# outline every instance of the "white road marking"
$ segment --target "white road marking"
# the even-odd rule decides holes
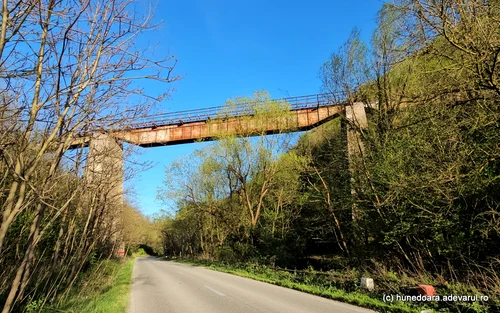
[[[220,296],[226,296],[225,294],[217,290],[206,285],[204,285],[205,287],[215,293]]]

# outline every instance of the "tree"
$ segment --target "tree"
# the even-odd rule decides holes
[[[165,187],[159,194],[160,199],[175,199],[179,207],[175,220],[197,217],[199,222],[198,227],[202,252],[213,257],[230,236],[233,242],[238,241],[236,237],[243,236],[242,240],[250,241],[249,247],[253,246],[252,241],[265,210],[271,225],[271,233],[275,232],[277,223],[281,223],[280,231],[283,237],[298,213],[288,210],[284,216],[284,209],[296,198],[294,194],[298,189],[300,184],[298,177],[306,161],[292,152],[283,155],[291,145],[292,136],[284,133],[293,128],[294,122],[290,113],[288,104],[271,100],[266,92],[256,92],[253,98],[239,98],[228,101],[225,107],[221,110],[220,117],[212,122],[219,124],[229,120],[227,116],[236,112],[243,112],[232,125],[236,127],[237,136],[233,133],[222,134],[214,145],[195,152],[188,163],[184,160],[176,162],[166,170]],[[268,135],[268,129],[276,129],[278,134]]]
[[[462,87],[479,88],[488,93],[500,94],[500,84],[498,72],[500,68],[499,61],[500,32],[498,31],[500,24],[500,5],[495,1],[486,1],[480,0],[468,1],[464,0],[438,1],[404,0],[395,2],[395,7],[403,13],[407,22],[407,33],[421,46],[430,44],[438,37],[450,48],[445,50],[443,45],[430,45],[431,53],[447,57],[452,63],[463,65],[464,77]],[[464,91],[473,91],[469,89]]]
[[[308,156],[300,156],[292,150],[281,155],[277,162],[278,167],[274,183],[270,189],[264,208],[264,212],[266,223],[270,223],[270,231],[272,239],[279,234],[278,238],[283,240],[292,227],[294,221],[300,218],[300,202],[302,201],[300,192],[302,187],[301,175],[303,174],[309,162]]]
[[[347,100],[351,103],[358,101],[367,100],[367,94],[363,94],[361,87],[368,83],[374,77],[368,62],[368,50],[366,46],[360,39],[360,33],[358,29],[354,29],[351,33],[349,38],[339,50],[331,55],[328,61],[324,63],[320,69],[320,78],[322,82],[322,90],[331,95],[336,103]]]
[[[241,194],[242,203],[247,209],[250,224],[252,228],[256,226],[262,211],[265,198],[271,188],[276,184],[275,180],[279,171],[277,160],[279,155],[287,151],[291,142],[291,136],[284,133],[293,129],[293,119],[289,111],[289,104],[282,102],[272,101],[266,92],[256,92],[253,99],[249,98],[238,98],[227,102],[226,109],[230,111],[240,107],[243,111],[254,112],[254,114],[244,117],[240,124],[243,132],[247,133],[241,136],[230,135],[218,137],[218,142],[211,150],[210,154],[219,167],[228,171],[228,181],[236,184],[233,190],[237,190]],[[276,135],[268,135],[269,125],[277,125]],[[248,133],[244,127],[251,130],[250,134],[256,138],[246,137]]]
[[[47,0],[43,1],[3,1],[0,34],[0,87],[1,91],[0,146],[2,176],[0,202],[1,217],[0,232],[0,263],[8,274],[2,277],[0,294],[8,293],[2,312],[10,312],[15,305],[24,301],[27,289],[31,296],[46,291],[53,295],[58,288],[50,287],[49,278],[54,282],[71,284],[91,253],[106,246],[114,230],[104,230],[101,225],[113,225],[117,212],[110,209],[110,190],[102,181],[95,186],[107,187],[92,189],[83,181],[60,168],[72,163],[77,168],[83,165],[83,158],[80,152],[72,155],[65,153],[76,135],[91,132],[103,126],[115,127],[126,120],[145,112],[165,95],[147,95],[133,85],[134,81],[149,79],[171,82],[178,78],[170,76],[175,62],[173,58],[149,59],[146,51],[134,45],[135,39],[150,26],[151,16],[146,16],[142,22],[129,12],[134,1],[86,1],[80,2]],[[45,253],[51,254],[53,267],[44,273],[42,263],[34,261]],[[56,274],[55,267],[65,259],[69,265]],[[13,245],[19,250],[11,260]],[[68,183],[68,187],[62,187],[60,183]],[[77,251],[67,250],[75,246]]]
[[[498,131],[499,99],[496,87],[498,83],[499,12],[497,2],[481,1],[403,1],[385,4],[378,17],[378,27],[374,34],[371,47],[372,59],[360,52],[360,45],[351,37],[343,48],[322,67],[324,88],[331,91],[342,90],[356,100],[371,104],[369,129],[362,135],[366,149],[357,159],[357,170],[351,174],[357,191],[354,198],[362,215],[360,229],[346,235],[348,239],[359,232],[364,232],[363,251],[388,251],[414,271],[440,271],[451,266],[462,268],[469,266],[466,260],[482,262],[497,256],[484,249],[485,245],[498,245],[498,198],[496,194],[498,175]],[[326,182],[324,190],[332,189],[333,182]],[[363,68],[370,68],[367,75],[359,76]],[[312,187],[320,191],[318,182],[312,181]],[[363,84],[357,77],[367,77]]]

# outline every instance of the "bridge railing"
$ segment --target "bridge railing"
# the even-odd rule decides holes
[[[242,104],[229,111],[226,106],[221,106],[206,108],[158,114],[137,119],[123,125],[127,128],[132,129],[170,125],[181,125],[188,122],[196,122],[219,118],[224,117],[235,117],[251,115],[255,113],[251,106],[247,104]],[[317,108],[332,105],[334,100],[338,101],[342,98],[338,95],[326,94],[317,94],[311,95],[274,99],[271,101],[285,102],[289,104],[292,111],[310,108]]]
[[[95,125],[89,129],[80,132],[79,136],[84,137],[88,134],[96,130],[116,129],[126,129],[128,130],[173,125],[181,125],[185,123],[207,121],[211,119],[225,118],[254,115],[255,111],[252,106],[247,103],[242,103],[230,109],[226,106],[221,106],[191,110],[179,111],[168,113],[162,113],[144,117],[125,122],[122,120],[111,121],[106,125]],[[325,106],[329,106],[342,103],[345,99],[339,94],[320,94],[273,99],[271,101],[284,102],[290,105],[290,111],[312,108],[317,108]]]

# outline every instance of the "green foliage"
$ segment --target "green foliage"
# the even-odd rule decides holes
[[[32,313],[39,312],[43,305],[44,300],[43,299],[39,299],[31,302],[26,306],[26,312],[28,313]]]
[[[219,249],[218,252],[217,259],[221,261],[222,262],[231,264],[232,263],[236,263],[238,260],[236,254],[231,247],[230,247],[226,245]]]
[[[238,98],[228,101],[221,114],[223,119],[225,112],[252,112],[251,116],[241,117],[240,124],[248,125],[255,137],[237,137],[231,134],[223,134],[215,144],[203,150],[195,151],[188,162],[184,160],[175,162],[166,171],[165,187],[159,191],[158,198],[167,201],[174,200],[179,208],[174,217],[165,217],[164,236],[165,250],[168,255],[192,255],[201,254],[208,258],[219,257],[224,259],[256,257],[256,244],[266,236],[271,240],[276,237],[287,238],[300,209],[291,203],[301,198],[297,191],[301,188],[300,173],[308,162],[306,157],[289,150],[292,137],[285,133],[267,136],[268,126],[278,124],[277,131],[287,132],[291,127],[289,105],[283,102],[270,100],[269,94],[262,92],[256,92],[253,98]]]
[[[358,268],[341,274],[351,278],[340,278],[335,273],[327,284],[316,276],[274,270],[256,265],[240,266],[230,271],[252,275],[269,282],[278,281],[285,286],[313,291],[320,284],[328,294],[357,303],[358,299],[344,292],[358,292],[354,277],[362,273],[375,277],[380,291],[407,294],[419,283],[432,283],[441,294],[500,294],[499,262],[500,255],[500,101],[498,49],[500,42],[499,6],[484,2],[455,0],[444,2],[400,0],[384,6],[377,18],[377,29],[373,35],[371,45],[363,44],[356,29],[347,41],[321,68],[322,88],[346,103],[361,101],[367,105],[369,127],[360,133],[364,148],[359,155],[348,155],[346,133],[349,121],[340,119],[332,120],[302,135],[295,145],[279,144],[275,137],[265,137],[262,128],[255,127],[256,139],[237,138],[229,134],[213,147],[197,152],[189,162],[179,162],[168,171],[167,183],[175,182],[170,195],[178,201],[179,211],[168,218],[164,229],[165,245],[170,254],[198,256],[231,264],[247,261],[277,267],[337,269]],[[259,92],[252,98],[239,98],[228,102],[227,112],[241,109],[255,114],[256,125],[263,126],[271,120],[286,119],[286,112],[265,93]],[[433,303],[428,306],[436,310],[481,312],[498,306],[497,299],[484,303]],[[386,310],[390,309],[373,304],[374,309]],[[402,305],[401,310],[413,310]]]
[[[98,264],[87,274],[83,276],[78,287],[74,288],[69,294],[61,303],[44,308],[43,312],[90,312],[94,313],[101,312],[126,312],[130,296],[130,291],[132,280],[132,273],[134,258],[130,258],[122,262],[118,261],[104,261]]]
[[[420,306],[404,302],[383,302],[380,295],[375,295],[363,292],[354,288],[359,278],[349,278],[352,283],[350,288],[346,288],[347,283],[340,284],[341,289],[332,284],[339,280],[339,276],[333,276],[335,281],[331,280],[330,276],[324,274],[326,273],[310,271],[294,271],[278,270],[252,264],[223,264],[215,262],[207,262],[179,260],[181,262],[205,266],[212,269],[277,285],[298,290],[320,296],[374,309],[380,312],[414,312],[416,313],[421,311]]]
[[[144,215],[136,208],[127,203],[125,203],[120,221],[123,229],[122,236],[123,243],[124,243],[129,251],[143,248],[150,255],[155,255],[162,254],[161,222],[152,218],[150,218]]]
[[[97,256],[95,251],[93,251],[90,254],[89,259],[89,263],[92,267],[93,266],[96,264],[97,260]]]

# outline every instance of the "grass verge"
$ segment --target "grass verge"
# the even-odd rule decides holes
[[[135,257],[119,260],[106,260],[96,265],[96,269],[86,276],[75,290],[70,293],[60,305],[47,307],[43,310],[44,312],[91,313],[122,313],[126,312],[129,301],[132,279],[132,271]]]
[[[360,290],[348,292],[333,286],[322,286],[318,284],[294,281],[294,273],[279,271],[275,271],[270,268],[255,266],[234,266],[216,262],[200,260],[175,259],[173,261],[192,265],[201,266],[211,269],[236,275],[284,287],[293,289],[323,297],[332,299],[375,310],[381,312],[410,313],[418,313],[427,308],[423,307],[417,307],[406,302],[397,301],[393,302],[385,302],[381,300],[379,295],[366,292]]]

